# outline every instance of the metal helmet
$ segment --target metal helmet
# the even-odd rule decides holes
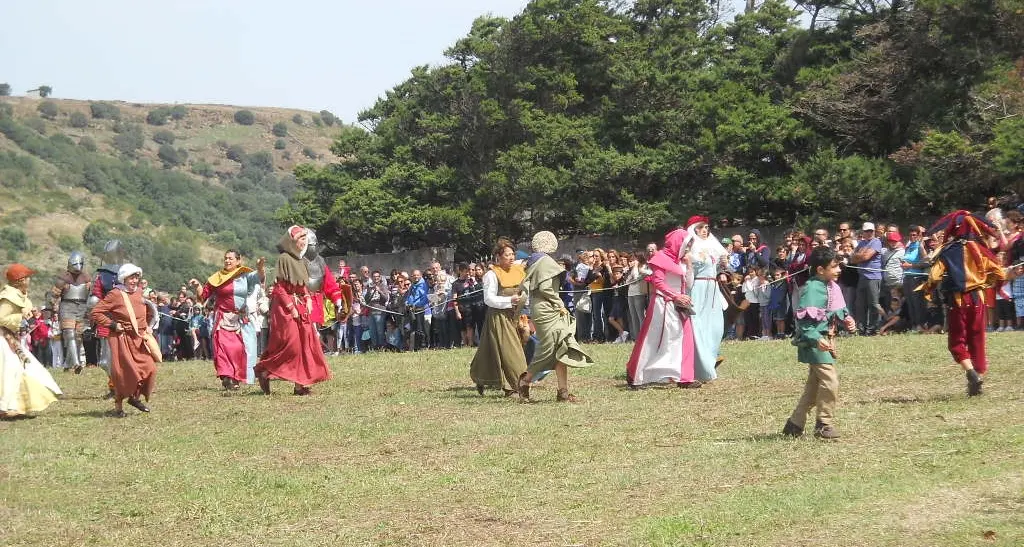
[[[74,274],[78,274],[82,272],[85,264],[85,257],[83,253],[79,251],[74,251],[68,256],[67,269],[68,271]]]
[[[307,246],[305,254],[303,256],[309,260],[315,260],[319,253],[317,236],[314,230],[307,228],[306,234]]]
[[[125,254],[123,246],[120,240],[116,239],[111,239],[105,245],[101,257],[102,261],[106,264],[118,265],[123,263]]]

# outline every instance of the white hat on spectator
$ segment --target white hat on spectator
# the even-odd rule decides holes
[[[875,229],[875,225],[871,222],[865,222],[862,227],[862,231],[874,231]]]

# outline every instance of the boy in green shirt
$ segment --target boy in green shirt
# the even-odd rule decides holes
[[[817,247],[812,250],[809,260],[809,267],[813,276],[804,286],[795,314],[796,326],[792,342],[798,348],[797,361],[808,364],[809,371],[802,396],[783,430],[784,435],[798,437],[802,435],[807,416],[812,407],[818,408],[814,436],[827,440],[838,439],[840,435],[833,425],[834,411],[838,396],[839,381],[835,365],[835,353],[834,337],[840,324],[852,333],[856,329],[856,323],[848,311],[841,289],[835,281],[841,273],[835,251],[825,247]]]

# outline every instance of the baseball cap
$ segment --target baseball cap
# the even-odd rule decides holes
[[[888,241],[895,242],[899,242],[903,241],[901,235],[897,232],[890,232],[886,234],[886,238]]]
[[[871,222],[865,222],[862,227],[862,231],[874,231],[875,229],[875,225]]]

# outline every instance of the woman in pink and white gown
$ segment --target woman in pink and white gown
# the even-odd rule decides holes
[[[686,292],[692,282],[687,280],[689,274],[684,251],[686,245],[693,237],[684,229],[676,229],[666,235],[664,247],[647,262],[653,273],[648,279],[653,287],[647,312],[627,366],[627,381],[630,387],[636,388],[647,384],[671,381],[685,388],[700,387],[700,382],[694,381],[694,338],[690,316],[686,310],[693,304]]]

